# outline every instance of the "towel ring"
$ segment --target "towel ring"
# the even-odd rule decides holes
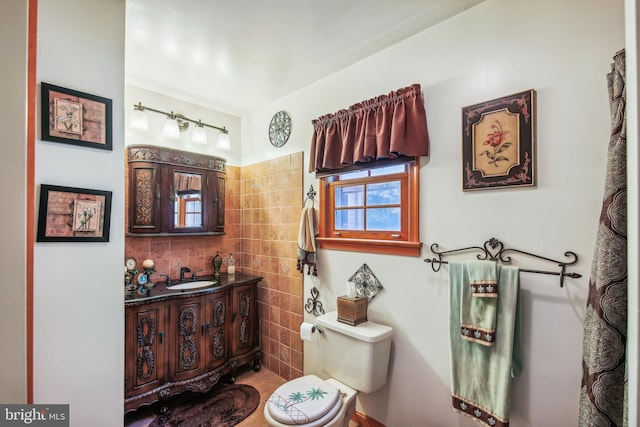
[[[313,185],[311,185],[309,191],[306,193],[307,197],[304,201],[303,203],[303,207],[305,206],[307,201],[311,200],[313,206],[314,204],[315,206],[315,197],[317,193],[316,192],[313,187]]]

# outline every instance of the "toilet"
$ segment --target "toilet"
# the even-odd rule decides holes
[[[272,427],[303,426],[308,427],[348,427],[349,421],[355,412],[357,392],[370,393],[379,389],[386,383],[393,329],[388,326],[369,321],[353,326],[338,321],[336,310],[317,317],[316,324],[319,334],[320,358],[323,370],[330,378],[325,380],[315,375],[308,375],[294,379],[280,386],[269,398],[264,409],[264,416],[268,425]]]

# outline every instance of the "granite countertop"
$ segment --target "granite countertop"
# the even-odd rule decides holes
[[[210,286],[199,288],[179,290],[170,288],[181,283],[193,282],[195,280],[186,280],[182,282],[172,280],[171,285],[167,286],[167,282],[154,282],[153,288],[141,295],[137,292],[137,288],[130,292],[125,291],[125,305],[132,305],[156,301],[169,298],[184,296],[184,297],[191,296],[198,293],[207,293],[214,292],[226,287],[241,285],[260,281],[263,277],[240,272],[236,272],[233,276],[223,273],[218,279],[211,275],[198,277],[195,281],[216,281],[217,283]]]

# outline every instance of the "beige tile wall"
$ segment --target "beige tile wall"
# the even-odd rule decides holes
[[[303,197],[302,180],[303,152],[294,154],[243,167],[241,172],[242,192],[241,198],[242,234],[242,264],[246,271],[264,277],[258,289],[258,298],[261,321],[260,328],[260,340],[264,352],[263,366],[288,380],[302,375],[302,342],[299,336],[299,325],[303,319],[303,278],[296,268],[297,236]]]
[[[288,380],[303,375],[302,342],[299,337],[299,325],[303,319],[303,276],[296,269],[297,233],[303,199],[303,152],[239,168],[227,166],[225,229],[224,236],[166,237],[125,237],[125,254],[136,258],[140,264],[147,258],[154,259],[157,272],[151,277],[152,281],[161,280],[158,274],[170,274],[174,279],[178,278],[180,266],[186,266],[202,275],[213,274],[212,259],[219,250],[224,260],[222,271],[226,271],[226,264],[229,254],[233,252],[238,270],[264,277],[258,288],[258,296],[260,319],[260,344],[263,350],[263,366]]]

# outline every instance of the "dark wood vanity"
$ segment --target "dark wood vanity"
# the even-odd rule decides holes
[[[226,160],[218,157],[148,145],[132,145],[127,148],[128,176],[129,234],[134,235],[209,235],[224,234]]]
[[[231,278],[224,273],[218,280],[218,284],[205,288],[180,291],[171,289],[164,283],[158,283],[144,296],[134,294],[125,298],[125,413],[186,391],[205,392],[223,378],[235,381],[235,370],[243,364],[252,364],[255,371],[259,370],[262,353],[259,346],[257,302],[257,284],[261,281],[261,277],[238,272]],[[204,277],[198,280],[211,280],[213,277]]]

